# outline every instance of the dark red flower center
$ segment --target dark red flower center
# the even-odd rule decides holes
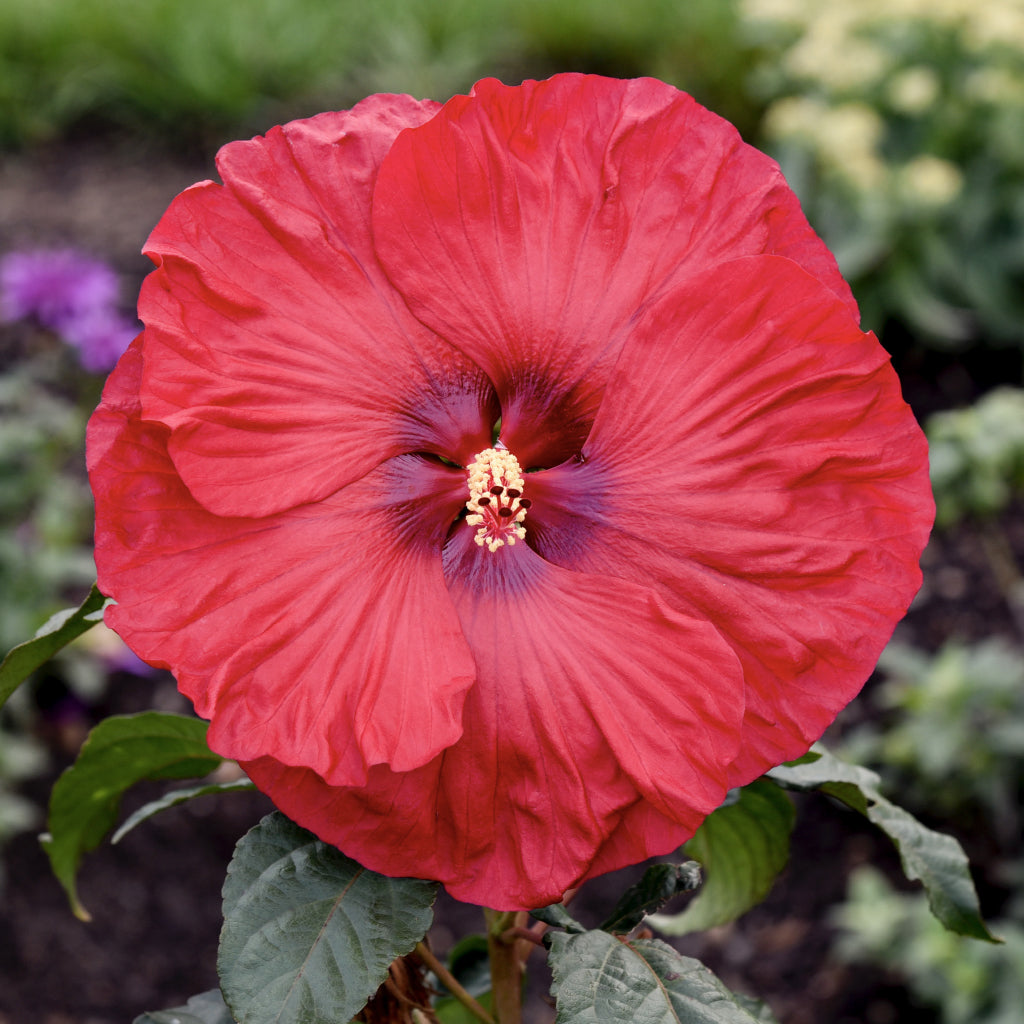
[[[493,552],[506,545],[512,546],[527,535],[522,524],[531,502],[523,497],[524,481],[518,460],[499,440],[494,448],[488,448],[477,454],[467,468],[467,474],[470,496],[466,506],[468,511],[466,523],[476,527],[475,542]]]

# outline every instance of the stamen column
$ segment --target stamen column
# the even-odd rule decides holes
[[[480,452],[467,468],[470,497],[467,503],[467,524],[478,527],[474,542],[492,552],[505,545],[513,546],[517,540],[525,539],[526,529],[521,525],[531,502],[523,497],[524,482],[518,460],[499,441],[496,446]]]

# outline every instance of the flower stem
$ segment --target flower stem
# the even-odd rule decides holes
[[[539,928],[528,928],[517,926],[510,927],[502,934],[502,938],[507,941],[522,940],[534,946],[539,946],[543,945],[543,930],[547,927],[541,923]]]
[[[528,917],[526,912],[503,912],[485,909],[493,1001],[493,1005],[498,1024],[522,1024],[522,989],[523,967],[515,935],[505,934],[511,929],[524,928]]]
[[[494,1017],[476,1000],[471,996],[429,949],[422,940],[415,948],[415,953],[445,986],[454,998],[470,1012],[486,1024],[496,1024]]]

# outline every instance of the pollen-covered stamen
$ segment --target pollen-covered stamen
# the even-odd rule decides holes
[[[524,482],[518,461],[508,450],[500,446],[487,449],[477,455],[467,469],[470,497],[467,503],[466,523],[477,528],[474,540],[479,546],[486,546],[492,552],[505,545],[511,546],[525,538],[526,531],[522,524],[530,502],[522,497]]]

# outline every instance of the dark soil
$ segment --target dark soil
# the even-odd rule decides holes
[[[126,284],[135,285],[151,264],[140,254],[143,243],[172,198],[194,182],[214,176],[213,160],[176,160],[165,152],[141,150],[117,139],[106,138],[69,147],[57,146],[35,150],[29,155],[0,154],[0,253],[19,247],[76,246],[110,261],[126,278]]]
[[[84,859],[78,891],[94,917],[89,925],[75,920],[34,835],[19,835],[3,849],[7,884],[0,895],[0,1024],[127,1024],[141,1011],[183,1004],[189,996],[216,986],[215,961],[220,919],[220,888],[235,841],[271,807],[261,795],[230,795],[196,801],[152,818],[115,846],[105,844]],[[678,942],[680,949],[705,960],[732,987],[767,999],[783,1024],[885,1024],[936,1019],[912,1003],[891,977],[838,964],[829,954],[828,909],[843,899],[848,870],[869,858],[899,876],[895,855],[862,820],[821,798],[801,798],[791,864],[766,903],[731,926]],[[4,158],[0,178],[0,252],[19,246],[74,244],[112,261],[133,290],[149,267],[138,250],[170,199],[184,187],[213,173],[212,161],[176,161],[165,154],[144,154],[119,143],[97,142]],[[969,528],[938,539],[926,554],[926,584],[903,629],[908,639],[933,650],[953,634],[971,640],[997,632],[1013,635],[1014,623],[998,593],[976,532]],[[102,706],[82,709],[80,721],[48,726],[56,767],[69,763],[68,740],[109,712],[185,709],[168,676],[149,681],[117,675]],[[899,360],[910,400],[923,412],[973,398],[979,387],[977,368],[948,357],[923,357],[907,351]],[[636,867],[586,886],[573,909],[594,924],[642,870]],[[441,898],[432,942],[442,952],[478,920],[476,912]],[[540,969],[531,1003],[531,1024],[554,1020],[543,1000],[547,982]],[[1024,560],[1024,531],[1018,514],[1007,521],[1017,557]],[[44,805],[53,777],[36,780],[24,791]],[[155,791],[138,791],[126,800],[126,812],[153,796]]]

